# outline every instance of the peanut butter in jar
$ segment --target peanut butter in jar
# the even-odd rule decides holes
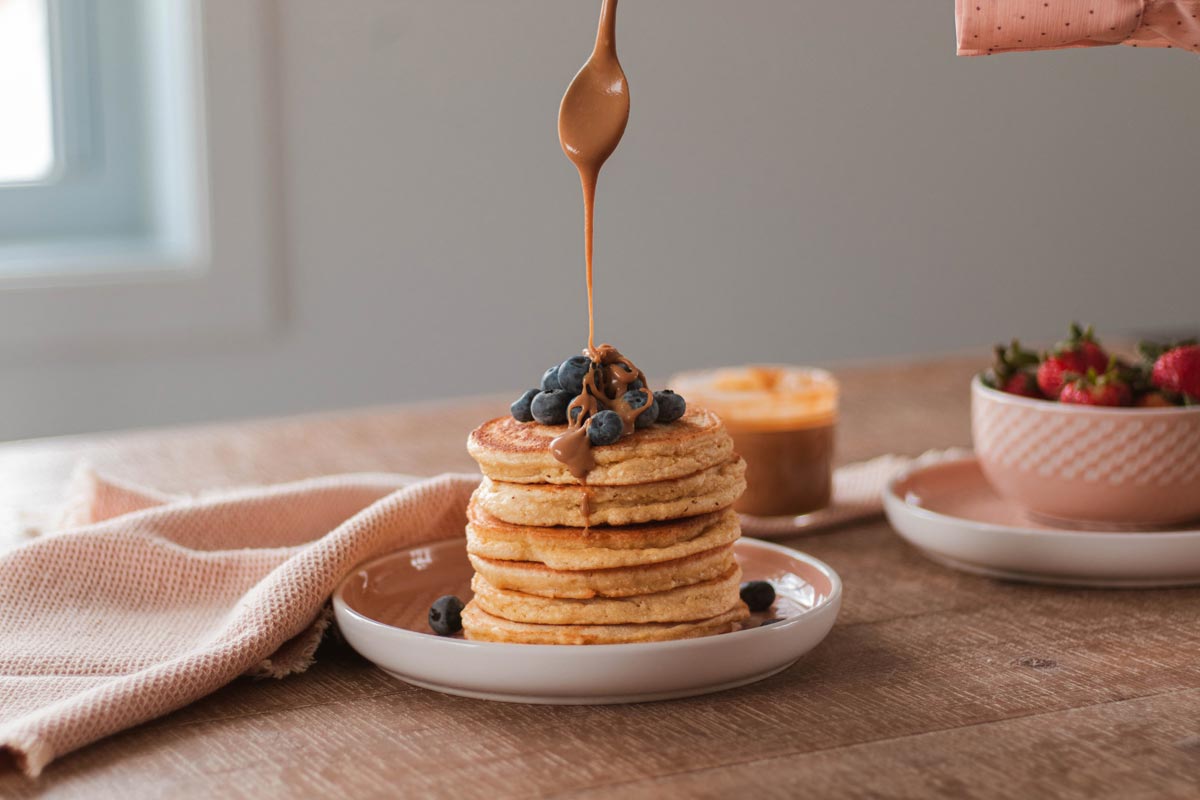
[[[758,516],[800,515],[818,510],[830,503],[838,389],[834,376],[823,370],[796,366],[754,365],[683,373],[674,377],[671,386],[692,404],[709,408],[721,417],[733,439],[736,450],[747,462],[747,489],[734,508],[740,512]]]

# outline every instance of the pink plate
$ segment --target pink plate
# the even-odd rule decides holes
[[[731,633],[678,641],[599,645],[537,645],[484,642],[432,635],[425,622],[430,604],[441,595],[454,594],[467,601],[472,570],[462,538],[391,553],[359,566],[342,581],[333,596],[336,619],[347,640],[357,651],[397,678],[424,688],[481,699],[550,704],[601,704],[669,699],[723,690],[760,680],[787,668],[821,641],[833,625],[841,600],[841,582],[835,572],[822,562],[790,548],[749,539],[738,540],[734,550],[747,579],[770,580],[778,595],[772,614],[780,621],[758,627],[761,617],[745,629]]]
[[[1041,583],[1111,587],[1143,587],[1200,584],[1200,530],[1182,528],[1135,532],[1119,532],[1057,528],[1028,518],[1021,509],[1001,499],[986,481],[978,461],[974,457],[910,469],[893,478],[883,496],[887,517],[896,531],[930,558],[951,567],[993,577]]]

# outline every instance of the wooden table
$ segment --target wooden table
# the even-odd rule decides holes
[[[971,577],[931,564],[877,521],[789,542],[832,564],[846,582],[842,615],[826,642],[790,670],[753,686],[695,699],[617,707],[538,707],[473,701],[409,687],[375,669],[334,638],[325,642],[311,671],[280,681],[240,680],[199,703],[60,759],[36,783],[0,768],[0,796],[159,797],[350,797],[667,796],[902,797],[1200,796],[1200,590],[1111,591],[1040,588]],[[462,447],[468,429],[505,402],[495,399],[142,433],[82,437],[0,446],[0,508],[42,509],[58,501],[75,462],[84,458],[101,470],[172,491],[291,479],[337,471],[389,470],[424,474],[473,468]],[[839,369],[844,394],[841,460],[969,444],[967,384],[975,359]],[[21,540],[37,516],[9,513],[6,544]]]

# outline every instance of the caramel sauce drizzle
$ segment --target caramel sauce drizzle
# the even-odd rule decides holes
[[[593,297],[593,231],[596,185],[601,167],[617,146],[628,122],[630,102],[626,78],[617,57],[615,36],[617,0],[603,0],[596,41],[592,54],[573,79],[561,102],[558,121],[560,143],[564,152],[577,168],[580,178],[584,204],[584,227],[588,322],[588,344],[583,353],[591,361],[580,393],[568,406],[568,430],[551,441],[551,453],[583,484],[582,512],[586,527],[590,512],[590,495],[585,479],[596,464],[588,431],[595,413],[605,409],[615,411],[622,420],[622,436],[632,433],[637,417],[652,405],[653,397],[643,373],[609,344],[595,345],[595,321]],[[628,386],[638,379],[643,381],[646,402],[638,409],[632,408],[623,398]]]
[[[550,449],[555,458],[567,466],[568,470],[583,483],[595,464],[588,429],[595,414],[602,410],[613,410],[622,419],[622,436],[632,434],[638,417],[652,406],[653,396],[644,373],[614,347],[604,343],[597,348],[585,350],[584,354],[592,363],[584,379],[582,391],[568,405],[568,430],[551,440]],[[642,391],[647,401],[638,408],[633,408],[624,398],[628,386],[640,379],[643,384]]]
[[[580,177],[584,202],[584,227],[586,274],[589,327],[588,350],[595,352],[593,290],[593,228],[596,185],[601,167],[616,148],[628,123],[630,103],[627,81],[617,56],[615,35],[617,0],[604,0],[593,52],[571,82],[560,104],[558,127],[560,143],[564,152],[577,168]]]

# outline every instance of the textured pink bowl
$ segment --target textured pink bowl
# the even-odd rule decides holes
[[[1200,518],[1200,407],[1160,408],[1103,408],[1067,405],[1011,395],[985,387],[977,376],[972,385],[972,427],[975,450],[987,479],[1001,496],[1035,514],[1058,521],[1125,527],[1161,527]]]

